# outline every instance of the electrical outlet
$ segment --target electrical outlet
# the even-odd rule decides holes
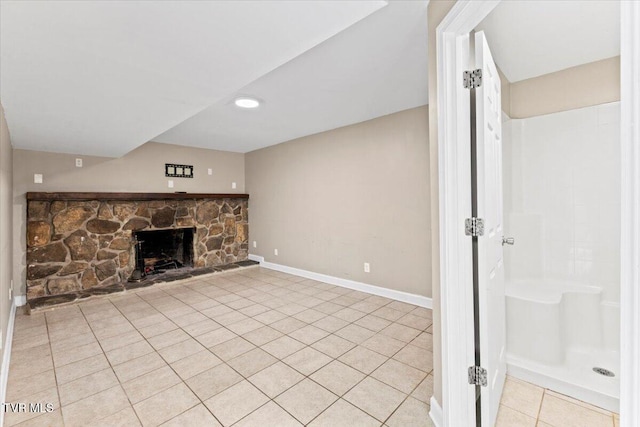
[[[366,262],[364,264],[364,272],[369,273],[370,271],[370,264]]]
[[[257,248],[257,242],[255,241],[253,241],[253,247],[256,248]]]
[[[236,182],[232,182],[232,189],[236,189],[237,187],[237,186]]]
[[[34,183],[39,183],[39,184],[43,183],[43,175],[41,174],[34,174]]]
[[[278,256],[278,249],[274,249],[274,255],[277,256]]]
[[[207,171],[208,175],[212,175],[213,173],[213,172],[212,168],[208,168]]]
[[[75,166],[79,168],[83,167],[83,162],[82,158],[76,158],[75,161]]]
[[[172,180],[168,180],[168,188],[174,188],[174,181]]]

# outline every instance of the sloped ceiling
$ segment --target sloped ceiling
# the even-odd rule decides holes
[[[303,136],[363,121],[428,103],[427,56],[427,1],[396,1],[317,46],[216,103],[154,139],[155,141],[240,152],[246,152]],[[256,111],[239,110],[233,103],[235,94],[246,94],[264,100],[264,104]]]
[[[14,148],[106,156],[119,156],[148,141],[221,101],[225,102],[239,90],[385,6],[386,1],[117,1],[0,1],[0,99],[4,107]],[[213,140],[207,148],[218,148]],[[186,140],[179,142],[185,145],[195,145]]]
[[[616,0],[518,0],[516,1],[502,1],[485,19],[476,29],[485,31],[495,61],[511,83],[619,55],[620,51],[620,2]]]

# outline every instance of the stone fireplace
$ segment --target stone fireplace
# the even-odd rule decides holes
[[[27,269],[26,274],[27,300],[72,293],[81,293],[86,290],[102,288],[127,281],[136,267],[136,260],[141,259],[147,272],[164,269],[171,263],[181,267],[210,268],[245,261],[248,256],[248,194],[131,193],[27,193]]]

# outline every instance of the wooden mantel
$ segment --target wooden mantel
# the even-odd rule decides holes
[[[222,199],[226,198],[243,199],[248,199],[250,195],[235,193],[221,194],[199,193],[130,193],[108,192],[26,192],[26,200],[49,201],[62,200],[66,201],[91,200],[114,200],[139,201],[177,199]]]

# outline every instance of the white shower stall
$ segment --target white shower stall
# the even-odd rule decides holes
[[[505,119],[503,125],[504,214],[506,235],[515,238],[515,246],[505,246],[507,357],[509,374],[616,412],[619,408],[620,284],[620,104],[616,102],[523,119]]]

